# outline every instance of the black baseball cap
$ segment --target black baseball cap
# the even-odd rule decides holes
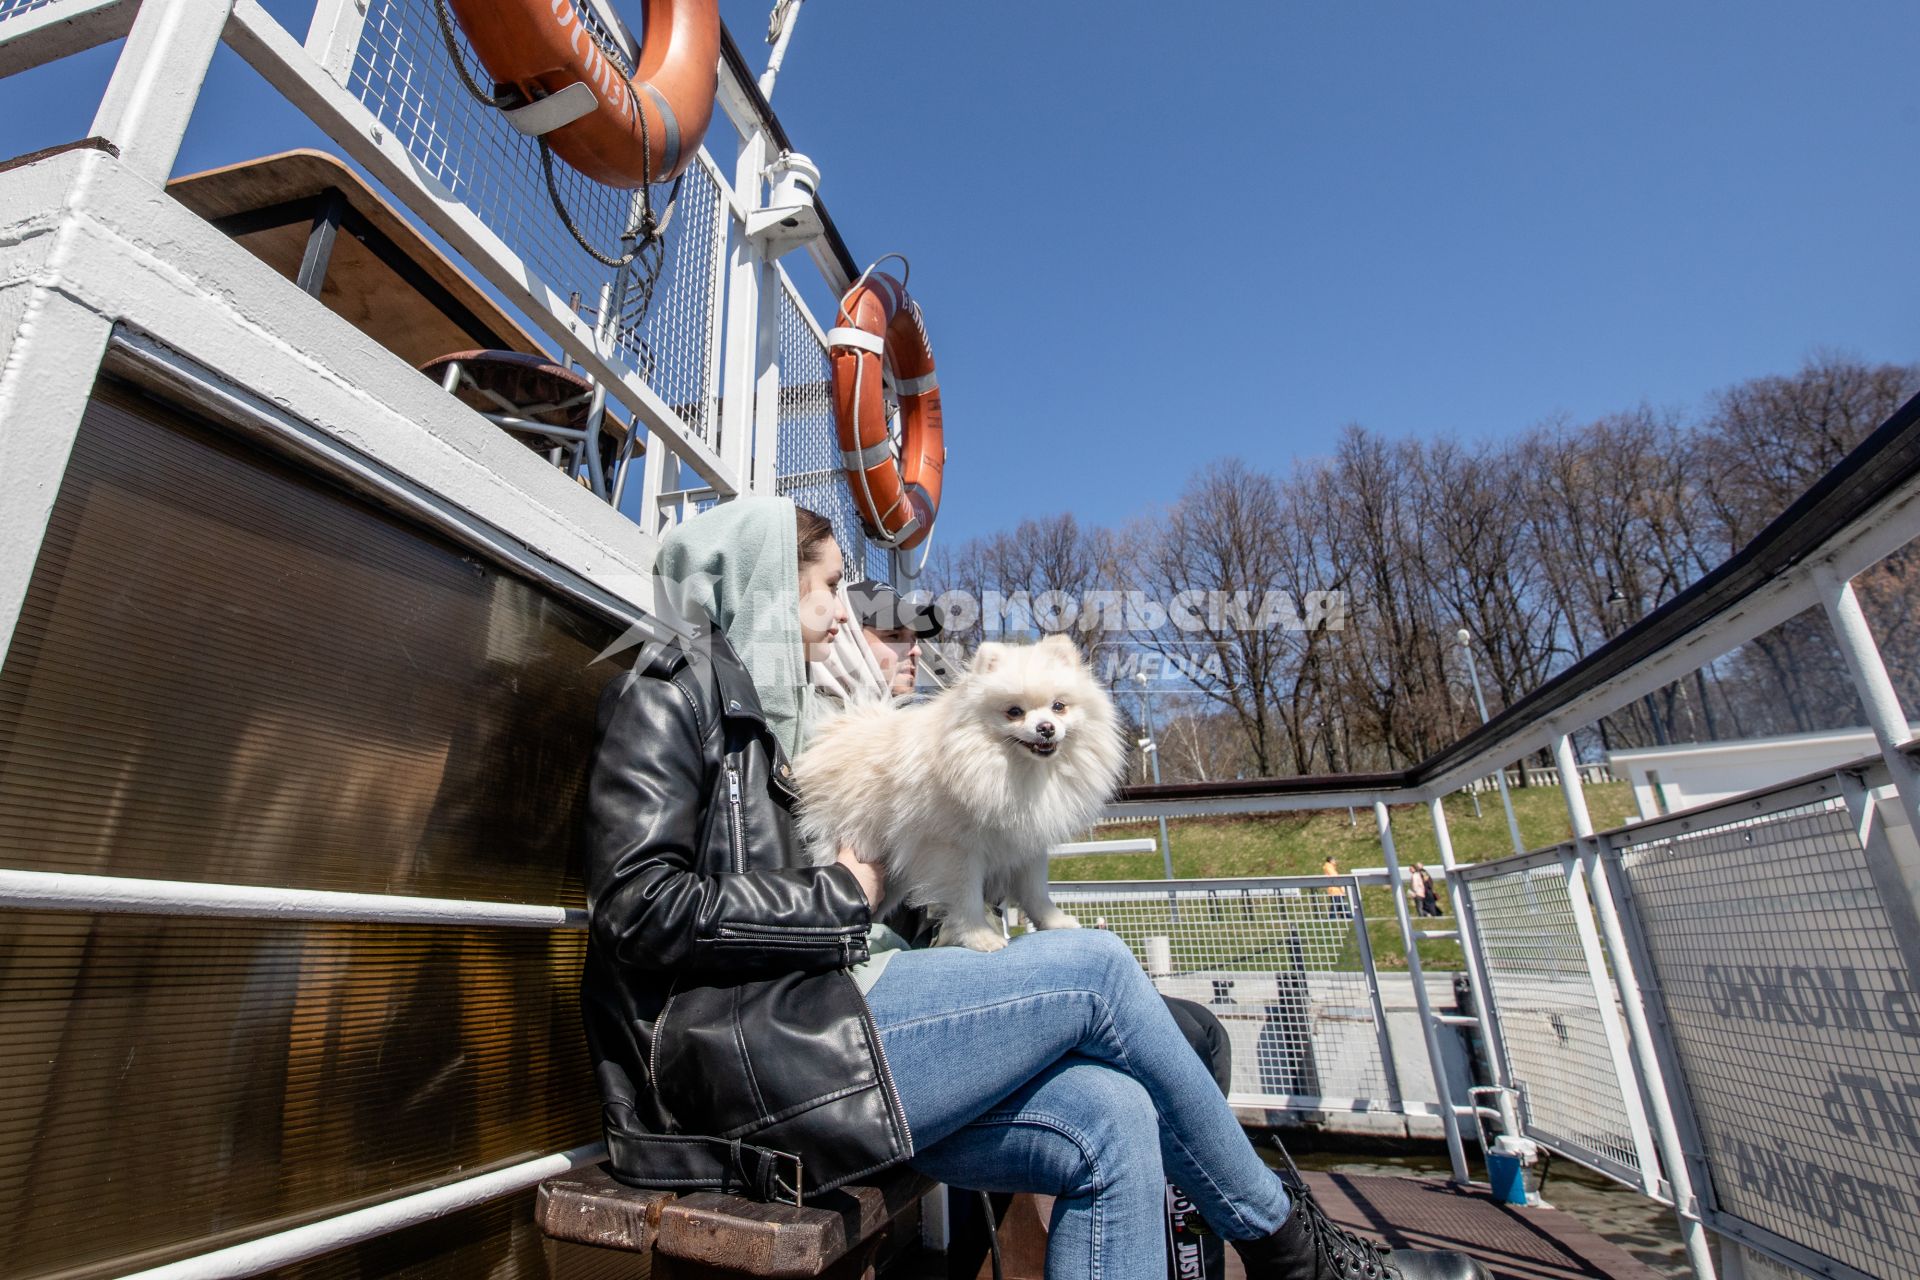
[[[903,597],[889,584],[872,579],[847,586],[847,593],[854,618],[862,625],[878,630],[909,629],[922,639],[929,639],[940,634],[944,626],[931,600],[919,596]]]

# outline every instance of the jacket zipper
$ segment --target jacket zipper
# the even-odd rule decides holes
[[[649,1064],[650,1086],[657,1096],[660,1087],[659,1080],[658,1059],[669,1012],[676,997],[679,978],[677,974],[670,985],[668,995],[659,1015],[655,1020],[649,1054]]]
[[[737,873],[745,871],[744,860],[743,817],[739,774],[733,758],[729,756],[725,761],[729,806],[731,822],[730,830],[733,861],[733,870]]]
[[[849,935],[849,931],[844,927],[792,925],[758,922],[736,922],[721,923],[716,930],[722,936],[750,936],[761,935],[809,937],[818,939]]]
[[[893,1114],[906,1138],[908,1157],[914,1153],[914,1139],[881,1044],[881,1039],[865,996],[850,975],[843,975],[849,983],[855,986],[856,996],[860,1003],[862,1019],[870,1039],[885,1094]]]
[[[851,965],[853,934],[841,929],[764,925],[723,925],[716,927],[715,936],[716,941],[750,941],[760,946],[774,948],[794,948],[817,951],[822,942],[837,942],[841,958],[841,969]]]

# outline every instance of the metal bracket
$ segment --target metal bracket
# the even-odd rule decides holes
[[[823,234],[823,225],[814,204],[809,203],[758,210],[748,214],[745,221],[746,238],[758,247],[767,260],[771,260]]]

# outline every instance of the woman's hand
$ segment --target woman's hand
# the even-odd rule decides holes
[[[862,862],[851,847],[842,845],[838,852],[836,862],[852,871],[858,881],[872,909],[877,909],[885,894],[884,869],[878,864]]]

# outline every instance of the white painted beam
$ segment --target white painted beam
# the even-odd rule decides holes
[[[655,540],[221,234],[99,150],[64,152],[0,175],[0,210],[25,212],[0,224],[0,474],[0,639],[10,638],[79,421],[116,322],[123,326],[110,357],[119,372],[233,427],[275,438],[329,473],[612,622],[660,639],[679,629],[651,577]]]
[[[126,168],[157,186],[165,186],[202,87],[229,18],[233,0],[142,0],[89,131],[114,143]]]
[[[126,36],[137,8],[136,0],[55,0],[40,8],[12,15],[0,22],[0,79],[98,46]]]

